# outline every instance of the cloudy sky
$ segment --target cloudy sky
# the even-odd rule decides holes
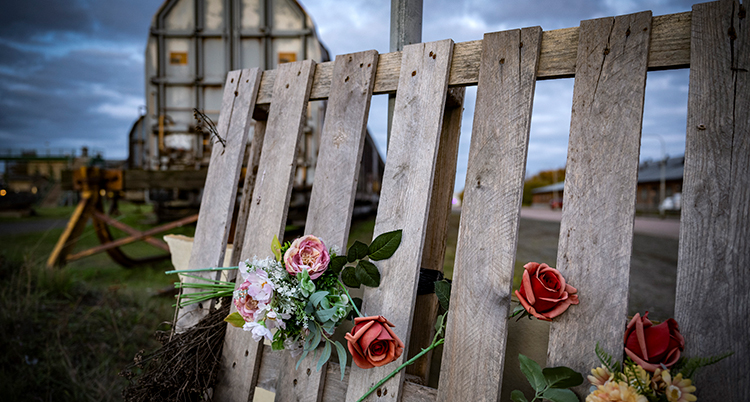
[[[139,106],[144,104],[144,50],[151,18],[162,2],[157,0],[27,0],[6,3],[0,17],[0,148],[79,148],[84,145],[104,153],[107,159],[127,158],[127,134],[138,113]],[[457,42],[481,39],[482,33],[538,25],[547,30],[578,26],[581,20],[651,10],[657,15],[688,11],[697,0],[511,0],[424,0],[423,42],[450,38]],[[314,19],[320,37],[332,55],[371,49],[384,53],[389,51],[389,0],[306,0],[301,2]],[[641,158],[661,159],[663,139],[666,153],[676,155],[684,153],[688,71],[649,72],[647,85]],[[573,79],[538,82],[535,97],[527,175],[546,169],[561,167],[565,165],[573,86]],[[463,120],[457,189],[463,188],[476,90],[467,90],[466,109]],[[373,101],[369,126],[384,155],[387,99],[379,95]]]

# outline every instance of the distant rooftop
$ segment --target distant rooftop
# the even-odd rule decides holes
[[[661,161],[646,160],[639,165],[638,179],[638,183],[660,182],[661,178]],[[666,181],[683,179],[684,171],[684,155],[666,159],[665,176]],[[564,182],[557,183],[537,188],[532,190],[532,194],[560,191],[564,191]]]

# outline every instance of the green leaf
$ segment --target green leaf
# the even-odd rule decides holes
[[[341,271],[342,268],[346,265],[347,261],[347,256],[336,256],[331,259],[328,269],[337,274]]]
[[[355,241],[355,243],[348,249],[347,258],[348,262],[353,262],[360,259],[367,257],[368,253],[368,249],[367,245],[359,241]]]
[[[395,231],[387,232],[380,235],[375,238],[369,247],[369,255],[372,260],[377,261],[389,258],[393,255],[400,245],[402,237],[402,230],[397,230]]]
[[[357,278],[354,267],[348,266],[342,270],[341,275],[341,279],[344,284],[349,287],[354,288],[360,288],[361,282]]]
[[[277,331],[274,335],[274,337],[272,343],[272,350],[283,350],[284,348],[284,338],[282,335],[282,331]]]
[[[234,312],[226,317],[224,320],[225,321],[234,326],[240,328],[244,326],[245,322],[244,318],[237,312]]]
[[[281,262],[282,258],[281,251],[281,245],[277,236],[275,234],[274,236],[271,247],[274,255],[275,256],[277,261]]]
[[[295,369],[296,370],[298,369],[300,364],[302,360],[304,360],[307,356],[309,352],[310,351],[305,350],[300,357],[300,358],[296,364]]]
[[[318,306],[320,303],[329,293],[328,291],[318,291],[311,295],[309,299],[311,303],[315,306]]]
[[[524,313],[522,312],[526,311],[522,304],[518,304],[514,309],[510,316],[508,317],[509,319],[514,317],[519,314]]]
[[[357,265],[355,271],[356,277],[360,283],[366,286],[371,287],[378,287],[380,283],[380,274],[378,268],[372,263],[368,261],[364,260],[360,260]]]
[[[328,309],[316,311],[316,315],[320,321],[321,322],[325,322],[330,320],[335,314],[338,308],[334,307]]]
[[[435,292],[441,307],[447,311],[449,308],[451,289],[451,284],[444,280],[434,282]]]
[[[436,334],[441,334],[444,330],[444,324],[445,318],[447,315],[447,311],[445,314],[441,315],[438,316],[436,320],[435,327]]]
[[[524,395],[520,390],[515,390],[511,392],[511,400],[515,402],[528,402],[528,401]]]
[[[553,402],[581,402],[572,390],[566,389],[554,388],[550,388],[545,391],[542,395],[543,398],[549,400]]]
[[[316,371],[320,371],[323,365],[329,360],[331,353],[331,346],[330,341],[326,341],[325,346],[316,366]]]
[[[573,369],[563,366],[559,367],[545,368],[542,371],[547,384],[550,388],[568,388],[577,386],[582,384],[584,380],[582,375]]]
[[[310,333],[309,333],[303,346],[304,351],[311,351],[315,350],[319,343],[321,338],[321,332],[317,326],[318,325],[310,325],[308,329],[309,329]]]
[[[341,381],[345,380],[344,379],[345,372],[347,361],[347,353],[343,345],[341,345],[338,341],[333,344],[336,346],[339,362],[341,374]]]
[[[533,389],[537,392],[541,392],[546,386],[546,382],[541,368],[537,363],[523,354],[519,354],[519,359],[521,371],[524,373]]]

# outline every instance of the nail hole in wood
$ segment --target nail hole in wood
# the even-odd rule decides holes
[[[603,52],[604,55],[608,55],[610,51],[610,49],[609,48],[605,48]]]
[[[699,130],[706,130],[706,129],[705,125],[701,124],[702,125],[698,125],[697,128]]]
[[[245,352],[245,356],[247,357],[249,355],[249,351],[247,349]]]
[[[232,366],[233,370],[236,366],[236,362],[233,362]]]
[[[523,46],[523,42],[520,42],[519,44],[519,48],[522,48]]]
[[[503,58],[501,59],[500,59],[499,63],[502,64],[506,63],[505,62],[505,59]]]
[[[286,84],[286,88],[289,88],[289,84]]]
[[[431,51],[430,50],[429,57],[432,57],[434,53]]]
[[[245,81],[247,82],[245,83],[249,83],[249,79]]]
[[[363,67],[363,63],[360,63],[359,67],[362,68]]]
[[[382,396],[382,391],[379,387],[376,392],[377,396],[380,397]]]
[[[235,91],[234,94],[236,96],[238,96],[238,91]]]
[[[199,309],[203,309],[202,303],[198,303],[198,307]]]
[[[631,31],[629,27],[626,31],[626,37],[629,37],[631,33]]]
[[[310,368],[307,368],[306,373],[308,376],[312,373],[311,372]]]
[[[413,71],[411,75],[414,76],[416,75],[416,71]]]
[[[294,379],[293,382],[293,386],[297,387],[296,386],[298,382],[297,379]]]
[[[371,67],[371,63],[368,63],[367,67]]]
[[[433,54],[432,58],[434,59],[432,60],[436,59],[436,54]]]
[[[230,83],[233,83],[233,79],[232,80],[231,78]]]
[[[297,75],[298,77],[301,73],[301,71],[298,71]]]
[[[348,82],[349,81],[349,77],[348,76],[345,78],[345,82]]]
[[[383,388],[383,396],[387,395],[387,388]]]

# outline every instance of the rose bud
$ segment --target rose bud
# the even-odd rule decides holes
[[[400,357],[403,351],[404,345],[391,329],[394,325],[382,316],[372,316],[368,317],[359,317],[354,319],[355,325],[351,332],[344,335],[347,342],[348,349],[352,355],[354,363],[359,367],[365,369],[382,366],[391,362]]]
[[[284,259],[285,268],[290,275],[294,276],[304,270],[307,271],[311,279],[317,279],[328,267],[330,261],[330,257],[327,249],[322,241],[316,237],[311,235],[307,235],[302,237],[295,239],[287,251],[285,252]]]
[[[564,312],[572,304],[578,304],[577,289],[568,284],[558,270],[547,265],[529,261],[524,267],[523,277],[520,289],[515,294],[526,311],[539,319],[548,321]]]
[[[680,333],[677,322],[671,318],[655,326],[647,317],[648,311],[642,317],[637,312],[627,326],[624,337],[625,352],[635,363],[652,373],[663,364],[668,368],[675,364],[679,359],[684,347],[684,339]]]

